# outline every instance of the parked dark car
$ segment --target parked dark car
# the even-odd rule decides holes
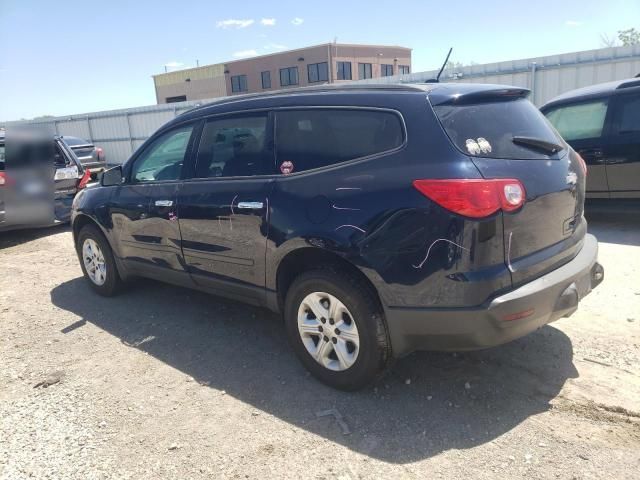
[[[640,199],[640,78],[625,80],[599,84],[567,92],[544,105],[541,110],[564,138],[584,159],[589,169],[586,187],[587,198]]]
[[[84,139],[77,137],[65,135],[61,137],[66,144],[71,148],[79,159],[85,169],[88,168],[91,172],[91,178],[96,179],[99,174],[107,168],[106,158],[103,149]]]
[[[8,146],[4,136],[0,134],[0,232],[4,231],[28,228],[43,227],[69,222],[73,199],[78,191],[84,188],[89,180],[88,171],[84,169],[76,156],[59,137],[47,138],[47,144],[43,145],[34,140],[33,146],[23,140],[17,141],[13,149],[14,158],[10,159]]]
[[[193,109],[164,125],[123,165],[104,172],[100,187],[83,191],[75,200],[72,220],[75,243],[83,271],[92,289],[103,295],[113,295],[128,277],[145,276],[266,307],[283,314],[288,339],[304,365],[319,379],[341,389],[356,389],[375,379],[392,359],[420,349],[460,350],[484,348],[513,340],[576,310],[579,301],[604,278],[597,260],[598,246],[583,217],[585,165],[526,98],[529,91],[512,87],[456,84],[336,86],[240,97]]]

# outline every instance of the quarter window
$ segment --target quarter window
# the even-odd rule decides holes
[[[328,65],[327,61],[322,63],[310,64],[308,66],[308,79],[309,83],[328,81]]]
[[[403,129],[401,121],[397,114],[390,112],[359,110],[314,109],[276,112],[276,126],[277,164],[282,165],[289,161],[294,172],[309,170],[391,150],[403,144]]]
[[[351,62],[346,62],[339,61],[337,64],[337,80],[352,80],[352,66]]]
[[[381,76],[391,76],[394,74],[393,71],[393,65],[391,64],[382,64],[381,67]]]
[[[262,87],[263,89],[267,89],[271,88],[271,80],[270,71],[264,71],[262,72],[261,73],[261,79]]]
[[[162,135],[147,148],[135,161],[132,171],[132,175],[133,181],[137,183],[154,181],[171,180],[175,180],[180,178],[182,166],[192,132],[194,126],[183,126]]]
[[[269,155],[265,147],[266,143],[267,121],[266,115],[256,115],[213,120],[206,123],[203,130],[198,150],[196,162],[196,178],[252,176],[265,173],[266,159]]]
[[[593,101],[559,107],[545,113],[548,119],[558,131],[565,140],[569,141],[592,138],[599,138],[602,134],[607,110],[608,102],[605,98],[601,100]]]
[[[358,64],[359,72],[359,79],[367,79],[372,78],[372,64],[370,63],[360,63]]]
[[[231,76],[232,93],[244,92],[248,90],[247,81],[247,75],[238,75],[236,76]]]
[[[281,86],[285,86],[296,85],[298,84],[298,67],[289,67],[280,69],[280,82]]]

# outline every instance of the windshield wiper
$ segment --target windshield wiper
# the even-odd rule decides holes
[[[531,137],[519,136],[514,136],[512,139],[513,143],[520,145],[537,149],[541,150],[550,154],[554,154],[562,150],[563,146],[559,144],[536,138]]]

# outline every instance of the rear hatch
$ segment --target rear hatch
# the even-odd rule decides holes
[[[485,179],[518,179],[525,188],[526,202],[518,211],[503,214],[505,262],[511,273],[513,286],[517,286],[552,270],[571,260],[580,250],[586,230],[583,214],[586,168],[579,157],[568,146],[532,103],[526,99],[527,90],[501,87],[492,89],[486,88],[473,94],[430,96],[432,105],[452,144],[468,155]]]
[[[82,163],[85,163],[98,161],[98,157],[95,151],[95,146],[91,143],[81,138],[77,137],[67,136],[61,137],[65,143],[75,154]]]
[[[71,148],[76,155],[82,163],[91,162],[98,160],[93,156],[95,148],[93,145],[84,145],[82,146],[72,146]]]

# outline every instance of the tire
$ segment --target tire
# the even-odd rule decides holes
[[[298,357],[311,374],[324,383],[338,389],[350,391],[361,389],[381,376],[390,362],[391,351],[388,333],[379,303],[368,285],[355,276],[340,269],[327,267],[301,274],[294,280],[286,294],[284,316],[288,339]],[[322,314],[333,315],[338,318],[324,318]]]
[[[82,270],[86,280],[94,291],[100,295],[109,297],[115,295],[122,283],[115,262],[111,248],[101,231],[95,225],[86,225],[81,229],[76,246]],[[96,254],[96,263],[86,260],[85,256],[88,252],[85,248],[86,244],[90,246],[92,251]],[[92,267],[102,264],[104,267],[97,268],[96,273],[93,273]]]

